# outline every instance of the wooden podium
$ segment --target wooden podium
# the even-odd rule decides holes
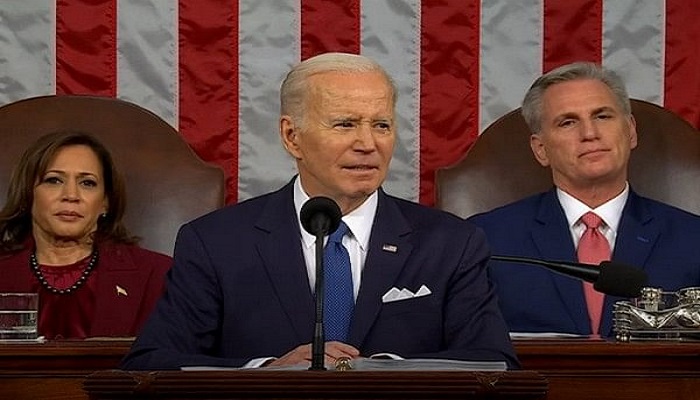
[[[516,350],[523,368],[537,371],[549,381],[548,399],[579,400],[591,399],[600,400],[700,400],[700,342],[644,342],[618,343],[599,340],[568,339],[564,340],[525,340],[515,341]]]
[[[550,400],[577,400],[581,399],[612,400],[640,400],[647,399],[700,400],[700,342],[679,342],[618,343],[567,339],[563,340],[515,340],[515,348],[525,371],[535,371],[548,381],[548,394],[546,398]],[[87,399],[88,395],[83,389],[83,385],[114,369],[131,345],[131,341],[57,341],[40,344],[0,344],[0,399],[70,399]],[[502,384],[514,377],[509,373],[498,380]],[[127,382],[133,382],[135,378],[127,374],[120,378],[128,377]],[[100,371],[90,378],[85,378],[96,371]]]
[[[78,340],[66,340],[32,344],[0,344],[0,399],[27,400],[84,400],[89,398],[82,388],[85,377],[96,371],[116,368],[122,358],[131,346],[131,340],[86,341]]]
[[[135,372],[112,370],[93,373],[85,381],[84,388],[93,400],[138,398],[146,399],[356,399],[546,399],[547,384],[544,378],[532,371],[486,372],[440,371],[269,371],[262,370],[246,371],[179,371]]]

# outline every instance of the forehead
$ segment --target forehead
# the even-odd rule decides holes
[[[600,80],[592,79],[581,79],[570,81],[557,83],[547,88],[543,94],[543,110],[545,114],[558,114],[568,112],[577,112],[600,108],[604,107],[619,108],[614,94],[610,88]]]
[[[97,173],[101,171],[102,166],[97,154],[92,148],[86,145],[69,145],[58,148],[48,162],[47,169],[79,169],[86,172],[93,172]]]
[[[374,107],[381,105],[392,107],[392,91],[391,86],[382,73],[378,72],[337,72],[333,71],[314,75],[309,78],[310,90],[312,94],[311,101],[318,101],[320,106],[338,106],[351,103],[370,103]]]

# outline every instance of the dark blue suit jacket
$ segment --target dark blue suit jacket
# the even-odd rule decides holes
[[[631,190],[620,221],[612,259],[617,262],[643,268],[648,275],[650,286],[672,291],[685,287],[700,286],[700,217],[650,199],[642,197]],[[550,271],[540,266],[489,262],[489,273],[497,288],[501,309],[512,332],[564,332],[580,334],[591,334],[582,286],[580,281]],[[551,261],[556,260],[577,261],[576,254],[563,209],[558,201],[555,189],[545,192],[468,219],[485,230],[493,254],[530,257]],[[612,336],[612,306],[619,298],[606,295],[601,330],[604,336]]]
[[[174,266],[168,276],[167,291],[121,366],[125,369],[169,369],[189,365],[241,366],[253,358],[283,355],[298,346],[312,341],[315,319],[314,297],[310,287],[300,243],[300,232],[293,201],[293,187],[291,183],[278,191],[216,211],[183,226],[176,241]],[[486,269],[488,253],[483,232],[469,223],[449,214],[386,195],[381,191],[348,341],[366,356],[379,352],[391,352],[406,357],[433,357],[474,360],[505,360],[512,366],[518,366]],[[416,291],[424,284],[433,292],[428,296],[382,304],[382,296],[393,287]],[[386,249],[384,245],[396,246],[395,252]]]

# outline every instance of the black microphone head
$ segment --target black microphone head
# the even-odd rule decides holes
[[[321,235],[325,235],[336,230],[340,223],[342,215],[340,208],[335,201],[327,197],[319,196],[310,199],[303,205],[300,211],[300,218],[302,225],[306,231],[315,236]]]
[[[600,274],[594,285],[594,289],[602,293],[614,296],[633,298],[641,295],[641,289],[647,285],[648,278],[646,273],[642,270],[636,267],[609,261],[605,261],[600,264]]]

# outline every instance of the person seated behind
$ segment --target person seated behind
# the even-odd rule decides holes
[[[11,177],[6,204],[0,212],[0,269],[4,278],[0,281],[0,292],[39,292],[38,333],[49,339],[77,339],[99,336],[136,336],[163,290],[165,273],[172,263],[171,257],[140,248],[122,223],[126,203],[124,187],[109,152],[96,138],[84,133],[64,131],[42,136],[25,151]]]
[[[489,252],[482,232],[469,223],[450,214],[390,196],[381,189],[392,155],[396,135],[395,112],[396,90],[388,75],[376,62],[356,54],[328,53],[307,59],[291,70],[282,84],[280,130],[282,144],[295,161],[299,174],[277,191],[213,212],[182,226],[176,241],[173,267],[168,274],[168,289],[120,367],[124,369],[173,369],[196,365],[240,367],[310,365],[315,323],[314,293],[315,279],[314,236],[304,231],[300,222],[300,208],[310,198],[325,195],[340,205],[343,224],[350,228],[341,243],[350,253],[351,281],[335,288],[326,288],[326,307],[333,296],[346,288],[352,309],[344,327],[333,333],[329,327],[336,313],[325,311],[325,363],[332,366],[337,360],[388,352],[398,356],[505,361],[516,367],[517,361],[485,269]],[[420,294],[398,301],[390,301],[389,294],[404,289]]]
[[[636,194],[627,181],[630,152],[637,146],[636,124],[624,84],[615,73],[592,63],[578,62],[559,67],[537,79],[526,94],[522,106],[522,114],[532,132],[530,143],[534,156],[541,165],[550,168],[554,185],[551,190],[469,218],[474,223],[484,229],[494,254],[527,257],[552,261],[574,261],[595,264],[608,260],[643,268],[649,277],[648,286],[671,290],[700,285],[700,217]],[[590,284],[552,272],[541,267],[491,261],[488,271],[498,289],[500,306],[512,332],[561,332],[586,335],[612,336],[613,304],[621,298],[603,295],[593,290]],[[593,257],[588,250],[588,242],[601,244],[604,254]],[[594,219],[602,218],[602,226],[588,230],[583,220]]]

